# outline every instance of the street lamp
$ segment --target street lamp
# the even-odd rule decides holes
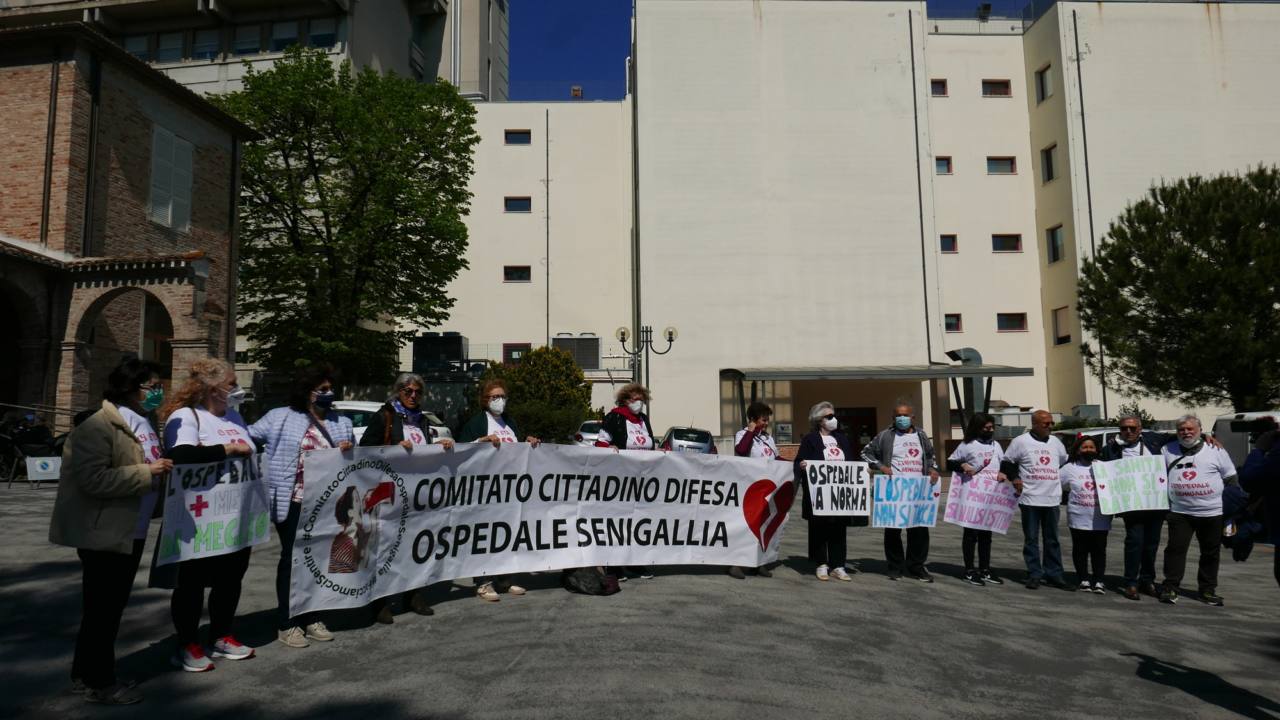
[[[627,343],[631,335],[629,330],[625,327],[620,327],[615,331],[615,336],[622,346],[622,351],[634,359],[638,359],[641,354],[645,356],[643,366],[645,378],[644,387],[649,388],[649,354],[664,355],[670,352],[674,343],[678,336],[678,332],[676,328],[669,326],[662,331],[662,337],[667,341],[667,347],[663,350],[657,350],[654,345],[653,328],[648,325],[642,325],[640,329],[640,335],[635,344],[635,350],[627,349]]]

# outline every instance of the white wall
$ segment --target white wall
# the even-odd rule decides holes
[[[734,367],[927,363],[927,340],[933,343],[935,360],[942,358],[930,173],[923,176],[925,260],[930,276],[922,275],[913,100],[925,112],[924,84],[912,85],[911,62],[924,74],[923,2],[769,2],[641,0],[637,7],[642,302],[643,320],[657,328],[676,325],[681,334],[672,353],[651,363],[655,426],[683,423],[718,428],[718,370]],[[921,163],[928,165],[927,118],[921,121]],[[914,23],[915,47],[909,42],[909,21]],[[925,326],[926,299],[932,316]]]

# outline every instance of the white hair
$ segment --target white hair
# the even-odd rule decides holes
[[[816,428],[823,417],[829,412],[834,412],[834,406],[829,402],[823,401],[814,405],[809,412],[809,419],[811,427]]]
[[[401,390],[411,385],[416,385],[425,392],[426,384],[421,376],[415,373],[405,372],[398,375],[393,386],[393,390],[392,394],[388,399],[389,402],[397,397]]]
[[[1202,423],[1198,416],[1191,413],[1180,416],[1175,423],[1175,428],[1187,422],[1194,422],[1198,428],[1204,429]]]

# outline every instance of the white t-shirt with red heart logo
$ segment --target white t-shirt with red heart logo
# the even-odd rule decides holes
[[[145,462],[150,463],[162,458],[163,454],[159,437],[147,418],[135,412],[128,407],[121,405],[117,408],[142,447]],[[158,499],[158,492],[149,492],[141,497],[138,521],[135,527],[134,539],[146,539],[155,505]]]
[[[1168,470],[1170,510],[1180,514],[1198,517],[1215,517],[1223,514],[1222,499],[1225,478],[1236,476],[1237,471],[1226,451],[1205,444],[1196,454],[1183,456],[1181,446],[1175,441],[1165,446],[1162,453]]]
[[[895,433],[892,458],[890,466],[895,474],[919,476],[923,474],[923,450],[918,433],[911,431],[904,433]]]
[[[822,435],[822,439],[824,446],[823,460],[830,462],[843,461],[846,459],[843,451],[834,437],[829,435]]]
[[[509,426],[496,417],[491,413],[486,413],[487,425],[487,434],[495,436],[503,443],[514,443],[519,442],[515,434]]]
[[[430,445],[430,441],[429,436],[427,431],[420,427],[412,425],[405,421],[402,426],[405,440],[409,440],[414,446]]]
[[[1005,459],[1019,466],[1019,476],[1023,484],[1023,491],[1019,499],[1019,505],[1037,507],[1055,507],[1061,504],[1061,490],[1059,468],[1068,462],[1068,454],[1061,440],[1051,435],[1045,440],[1039,440],[1029,430],[1013,440],[1006,451]]]
[[[777,458],[778,454],[776,444],[772,436],[762,432],[755,434],[750,452],[748,457],[771,459]],[[747,432],[746,427],[736,433],[734,440],[735,447],[740,442]]]
[[[1081,530],[1110,530],[1112,521],[1111,516],[1101,514],[1098,501],[1096,486],[1091,467],[1077,463],[1068,463],[1060,469],[1061,485],[1069,491],[1067,510],[1069,528]]]

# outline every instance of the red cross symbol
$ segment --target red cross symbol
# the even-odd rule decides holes
[[[196,502],[188,507],[194,512],[195,517],[199,518],[202,515],[202,511],[210,506],[208,502],[204,501],[202,495],[197,495]]]

